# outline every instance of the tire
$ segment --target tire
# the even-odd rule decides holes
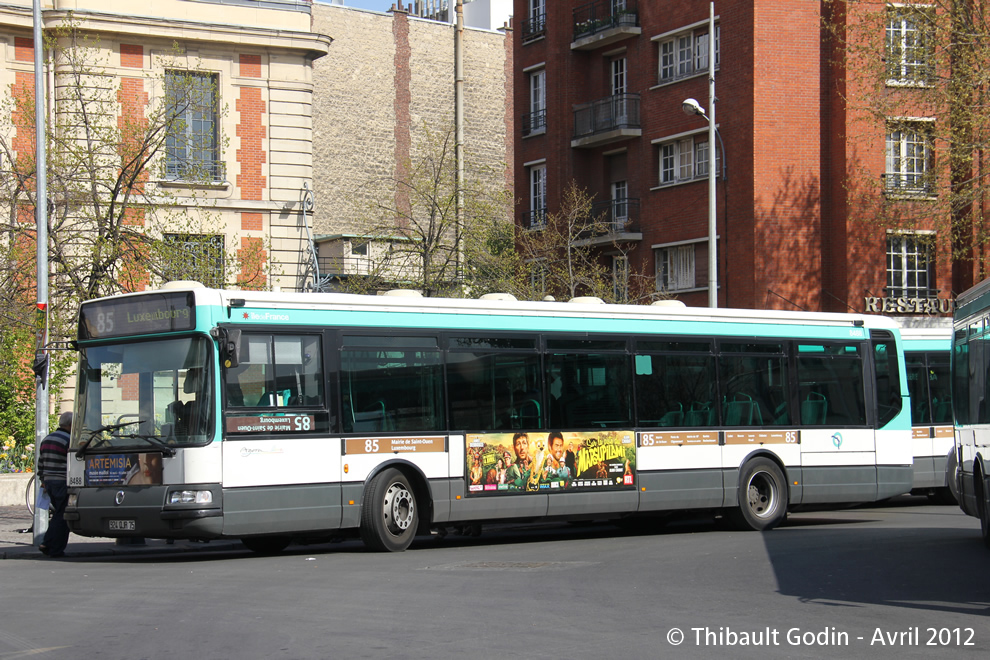
[[[366,546],[370,549],[376,551],[401,552],[408,548],[416,535],[419,523],[419,507],[412,487],[408,478],[396,468],[388,468],[374,477],[367,485],[361,514],[360,535]]]
[[[292,538],[285,536],[257,536],[255,537],[245,537],[241,539],[242,544],[253,552],[263,555],[274,555],[280,553],[290,544]]]
[[[988,505],[985,485],[986,481],[982,472],[976,472],[974,477],[977,515],[980,521],[981,531],[981,535],[985,546],[990,549],[990,505]]]
[[[737,528],[744,530],[765,531],[780,525],[786,518],[788,503],[788,491],[783,472],[776,463],[766,457],[758,457],[746,462],[741,469],[738,490],[738,498],[739,506],[729,511],[728,516]]]
[[[25,502],[29,512],[32,517],[34,516],[35,508],[35,500],[36,492],[35,494],[36,472],[30,478],[27,484],[25,492]]]

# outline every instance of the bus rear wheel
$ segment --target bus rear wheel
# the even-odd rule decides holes
[[[985,546],[990,548],[990,506],[987,501],[987,496],[986,479],[981,471],[974,474],[975,491],[977,512],[980,521],[982,538]]]
[[[407,549],[415,537],[419,523],[419,511],[414,492],[408,478],[396,468],[389,468],[375,476],[368,484],[361,516],[360,535],[367,548],[377,551],[399,552]]]
[[[740,472],[738,496],[739,507],[730,510],[729,517],[738,529],[760,531],[772,529],[782,523],[786,516],[788,501],[787,485],[782,471],[776,463],[766,457],[757,457],[745,463]]]

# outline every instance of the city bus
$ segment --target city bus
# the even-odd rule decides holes
[[[664,302],[650,306],[613,305],[585,297],[566,302],[524,302],[502,293],[471,300],[392,295],[226,291],[180,281],[156,290],[88,301],[80,307],[78,330],[79,367],[68,474],[70,497],[65,516],[72,531],[85,536],[191,539],[237,538],[257,552],[278,552],[292,542],[356,535],[373,551],[402,551],[419,535],[498,522],[655,518],[679,510],[716,510],[742,529],[769,530],[783,522],[790,506],[875,501],[911,491],[913,481],[910,410],[901,337],[896,323],[880,316],[689,308]]]
[[[960,508],[967,514],[980,520],[983,542],[990,548],[990,439],[990,413],[987,402],[987,386],[990,373],[990,278],[958,296],[954,315],[952,356],[953,406],[955,425],[955,454],[947,469],[947,478],[952,480]]]
[[[951,400],[950,358],[952,343],[952,320],[948,318],[906,318],[900,320],[911,403],[914,473],[912,494],[927,495],[932,502],[943,504],[957,504],[946,478],[947,459],[954,447],[954,433]]]

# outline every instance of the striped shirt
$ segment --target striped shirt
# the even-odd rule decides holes
[[[68,432],[62,429],[58,429],[43,439],[40,448],[38,463],[38,477],[43,480],[65,480],[67,468],[67,454],[70,437]]]

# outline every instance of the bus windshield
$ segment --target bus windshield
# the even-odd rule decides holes
[[[72,449],[84,447],[87,453],[127,450],[141,451],[206,444],[212,440],[214,420],[213,399],[212,341],[202,336],[126,343],[81,348],[77,409],[78,416],[72,432]]]

